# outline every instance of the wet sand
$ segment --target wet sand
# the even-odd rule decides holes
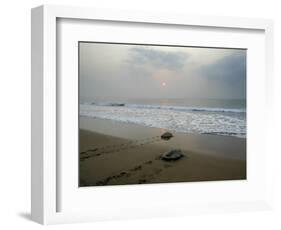
[[[168,140],[161,139],[161,134],[167,130],[152,128],[99,119],[85,118],[80,118],[80,130],[79,135],[80,141],[79,170],[80,186],[119,185],[154,183],[180,182],[199,181],[228,180],[235,180],[246,179],[246,139],[241,138],[211,135],[201,135],[177,133],[173,132],[174,137]],[[159,157],[164,153],[173,149],[181,149],[184,155],[181,159],[174,161],[164,161]]]

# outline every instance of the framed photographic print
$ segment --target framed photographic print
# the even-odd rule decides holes
[[[246,49],[171,46],[155,45],[79,42],[79,169],[79,186],[121,185],[178,182],[228,180],[246,179]]]
[[[41,6],[32,10],[32,219],[43,224],[159,216],[168,216],[199,213],[268,209],[271,205],[270,149],[268,145],[270,137],[271,96],[273,47],[272,34],[273,26],[271,20],[218,17],[203,17],[140,12],[129,12],[58,6]]]

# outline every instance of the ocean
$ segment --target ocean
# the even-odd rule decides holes
[[[133,99],[127,100],[84,100],[80,102],[80,116],[107,119],[120,122],[131,123],[150,127],[161,128],[177,132],[187,133],[208,134],[230,136],[242,138],[246,138],[246,99]]]

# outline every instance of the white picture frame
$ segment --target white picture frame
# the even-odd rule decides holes
[[[42,224],[51,224],[116,219],[180,215],[211,212],[217,212],[270,209],[272,205],[272,186],[270,149],[269,145],[271,124],[271,114],[273,97],[272,93],[273,77],[273,21],[264,19],[257,19],[222,17],[179,15],[158,13],[106,10],[64,6],[45,5],[32,9],[32,122],[32,183],[31,194],[32,202],[31,206],[32,220]],[[104,21],[109,24],[116,22],[147,24],[155,26],[183,27],[187,26],[202,29],[214,28],[225,30],[239,29],[245,31],[261,31],[263,38],[259,42],[264,42],[264,61],[262,65],[265,72],[260,73],[260,81],[258,85],[263,92],[253,91],[253,96],[258,95],[264,101],[267,112],[261,115],[264,122],[264,143],[259,144],[264,151],[261,159],[265,162],[257,165],[256,170],[261,169],[262,178],[252,189],[262,186],[264,190],[251,200],[247,196],[243,197],[243,191],[236,199],[230,200],[226,198],[220,201],[209,198],[202,203],[196,202],[191,205],[187,203],[179,204],[180,199],[162,206],[157,203],[153,204],[148,208],[142,207],[138,204],[131,204],[128,200],[124,208],[119,207],[123,212],[118,211],[118,207],[112,207],[111,212],[109,203],[104,210],[97,205],[96,209],[83,209],[83,204],[76,212],[74,200],[73,204],[73,210],[60,210],[60,201],[65,193],[60,192],[62,182],[59,176],[61,159],[57,154],[59,150],[58,127],[58,113],[61,109],[57,101],[60,90],[56,77],[58,73],[57,65],[58,61],[57,54],[58,50],[57,41],[58,24],[59,19]],[[185,190],[185,183],[180,184],[154,185],[148,185],[142,191],[129,186],[124,189],[118,189],[118,186],[99,190],[91,190],[102,200],[103,193],[109,195],[118,194],[123,198],[131,192],[137,195],[140,191],[147,196],[155,192],[156,185],[158,191],[167,192],[171,186],[180,192]],[[208,188],[215,192],[219,190],[213,184],[222,182],[211,182],[207,184],[193,185],[194,192]],[[70,202],[67,206],[72,206]]]

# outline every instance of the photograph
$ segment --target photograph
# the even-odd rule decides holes
[[[79,92],[78,107],[79,111],[78,158],[78,187],[148,184],[237,180],[247,180],[247,89],[247,49],[231,47],[209,47],[157,44],[146,44],[112,43],[89,41],[78,41],[78,76]]]

